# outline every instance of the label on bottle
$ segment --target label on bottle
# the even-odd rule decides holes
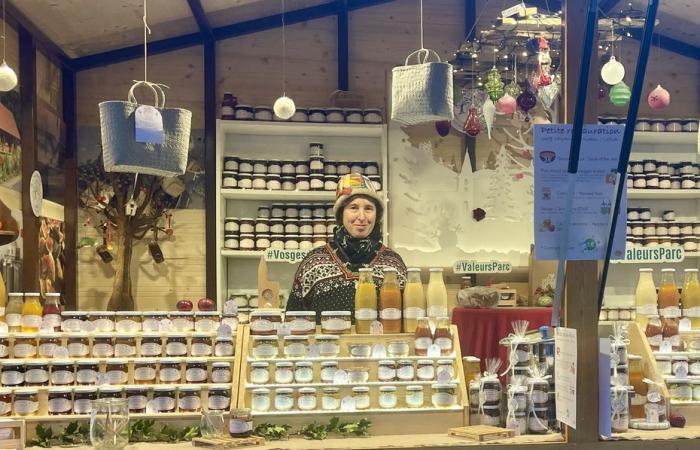
[[[66,385],[73,384],[74,380],[74,375],[72,371],[62,370],[57,370],[59,371],[52,370],[51,375],[51,384],[56,385]]]
[[[83,357],[88,355],[89,349],[88,345],[78,342],[76,343],[72,343],[68,344],[67,348],[68,348],[69,357]]]
[[[92,401],[88,399],[75,399],[73,405],[74,414],[90,414],[92,410]]]
[[[130,319],[120,319],[116,324],[116,331],[121,332],[130,332],[139,331],[141,327],[140,328],[140,323]]]
[[[119,370],[112,370],[107,372],[107,376],[109,384],[115,385],[122,384],[126,384],[128,380],[128,376],[127,372]]]
[[[38,410],[38,402],[33,401],[29,400],[15,400],[14,403],[15,413],[19,415],[30,415],[36,413]]]
[[[155,380],[156,376],[156,369],[152,367],[144,366],[146,367],[139,367],[134,370],[134,381],[148,381]]]
[[[295,319],[288,323],[288,324],[292,332],[303,333],[313,333],[315,326],[315,322],[305,319]]]
[[[23,358],[30,357],[36,355],[36,350],[37,352],[36,346],[29,344],[14,344],[14,358]]]
[[[661,308],[659,311],[660,315],[665,318],[676,318],[681,317],[681,311],[679,307],[677,306],[673,306],[671,307]]]
[[[452,339],[449,337],[439,337],[434,340],[434,343],[438,345],[440,347],[441,351],[451,351],[452,349]]]
[[[375,309],[365,308],[355,309],[355,316],[356,320],[376,320],[377,316],[377,312]]]
[[[425,365],[427,366],[422,366],[417,369],[417,378],[420,380],[426,381],[433,380],[435,377],[435,370],[433,366],[431,365]]]
[[[439,392],[432,395],[432,401],[434,406],[439,407],[448,407],[454,405],[456,400],[455,395],[449,393]]]
[[[147,357],[161,356],[162,352],[162,345],[157,343],[141,343],[141,352],[142,356]]]
[[[225,410],[229,408],[230,398],[226,396],[220,395],[210,395],[208,399],[208,410]]]
[[[53,327],[54,330],[59,330],[61,325],[61,316],[58,314],[45,314],[42,319],[42,327],[45,326],[49,326]]]
[[[417,319],[425,317],[426,312],[425,309],[418,307],[408,307],[404,309],[403,314],[404,318],[409,319]]]
[[[82,369],[77,371],[76,376],[76,380],[78,384],[96,384],[97,380],[97,371],[90,369]]]
[[[207,370],[200,368],[190,368],[186,370],[185,376],[187,383],[191,382],[200,383],[207,381]]]
[[[175,368],[161,368],[159,373],[159,377],[162,382],[179,382],[181,377],[180,370]]]
[[[65,413],[70,411],[72,404],[71,400],[64,398],[53,398],[48,401],[48,413]]]
[[[437,305],[432,305],[427,308],[427,313],[429,317],[446,317],[448,314],[447,309],[445,306]]]
[[[185,343],[179,342],[168,342],[166,345],[166,356],[182,356],[186,355],[187,351],[187,347]]]
[[[397,320],[401,319],[401,310],[397,308],[387,308],[380,310],[380,318],[383,320]]]
[[[415,339],[414,347],[417,349],[427,350],[430,345],[432,345],[433,341],[431,337],[420,337]]]
[[[684,308],[683,311],[685,317],[696,318],[700,317],[700,306],[694,306],[696,307]]]
[[[93,324],[95,331],[104,332],[109,332],[114,331],[115,325],[114,321],[111,319],[100,318],[93,321]]]
[[[128,400],[128,407],[130,411],[138,411],[145,410],[148,401],[148,397],[144,395],[129,395]]]
[[[154,398],[154,402],[158,411],[161,412],[169,412],[174,410],[176,403],[174,398],[166,396],[162,396]]]
[[[55,349],[58,346],[54,343],[44,343],[39,345],[38,350],[38,354],[40,358],[52,358],[54,353]]]
[[[203,357],[204,356],[210,356],[212,353],[212,347],[210,344],[200,343],[193,343],[191,346],[191,356]]]
[[[22,318],[21,314],[11,313],[5,315],[5,320],[9,328],[16,327],[20,327],[22,322]]]
[[[93,344],[92,352],[94,357],[102,358],[107,357],[111,357],[114,353],[114,349],[112,345],[108,343],[99,343],[97,344]]]
[[[638,305],[636,309],[638,314],[649,315],[657,315],[658,313],[657,304],[655,303],[646,303],[648,304]]]
[[[24,384],[24,376],[21,372],[15,371],[3,371],[0,377],[0,383],[4,386],[16,386]]]
[[[405,381],[403,380],[407,380],[409,381],[414,379],[415,373],[414,367],[412,365],[410,366],[406,365],[408,366],[399,367],[397,370],[397,375],[399,379],[400,380]]]
[[[242,434],[246,434],[252,431],[252,427],[253,423],[252,420],[244,420],[232,418],[230,421],[229,428],[230,434],[238,435]]]
[[[213,383],[227,383],[231,381],[231,371],[227,369],[217,369],[212,371],[211,379]]]
[[[250,323],[250,328],[252,332],[257,333],[268,333],[276,329],[272,321],[264,319],[256,319]]]
[[[116,344],[115,347],[115,356],[118,357],[125,357],[134,356],[136,353],[136,348],[137,347],[126,344]]]
[[[9,350],[8,346],[4,345],[5,344],[0,344],[0,358],[7,358],[9,355]]]
[[[201,409],[201,399],[199,395],[193,394],[192,395],[188,395],[184,397],[180,397],[179,402],[179,409],[184,410],[195,411]]]
[[[42,319],[40,315],[22,315],[21,320],[21,327],[26,328],[37,329],[40,327]]]
[[[218,343],[215,346],[215,356],[220,357],[232,356],[234,353],[234,347],[232,343],[228,342]]]
[[[214,320],[206,318],[197,318],[195,325],[195,331],[202,332],[210,332],[215,330],[217,324]]]

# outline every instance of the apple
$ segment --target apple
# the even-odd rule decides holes
[[[178,311],[192,311],[193,307],[193,303],[189,300],[184,299],[177,302],[176,307]]]
[[[672,414],[669,419],[670,423],[670,425],[674,427],[682,428],[686,425],[686,420],[684,416],[675,414]]]
[[[202,298],[197,302],[197,306],[200,311],[214,311],[216,307],[216,305],[214,301],[208,298]]]

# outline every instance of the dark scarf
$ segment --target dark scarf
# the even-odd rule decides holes
[[[334,233],[334,245],[341,260],[346,263],[347,268],[354,272],[360,267],[368,264],[376,257],[377,253],[382,246],[381,223],[376,223],[373,230],[367,238],[360,239],[352,237],[342,225],[337,226]]]

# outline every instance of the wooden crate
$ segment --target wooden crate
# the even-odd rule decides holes
[[[514,436],[514,431],[510,429],[484,425],[477,425],[473,426],[469,426],[454,428],[450,428],[447,433],[451,436],[456,436],[474,440],[478,442],[483,442],[498,439],[510,438]]]
[[[261,445],[265,444],[265,439],[261,437],[253,436],[245,438],[234,438],[230,437],[210,438],[199,437],[192,440],[193,447],[203,447],[213,449],[220,449],[222,450],[227,449]]]
[[[23,450],[26,438],[25,421],[20,419],[13,419],[5,418],[0,420],[0,433],[2,433],[2,438],[0,438],[0,449],[8,449]],[[13,436],[12,438],[4,439],[6,432],[11,432]]]

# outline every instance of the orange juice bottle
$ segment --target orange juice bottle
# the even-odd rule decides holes
[[[683,310],[683,316],[690,319],[693,330],[700,328],[700,284],[698,280],[698,269],[684,269],[684,281],[681,296],[681,302]]]
[[[384,279],[380,291],[380,320],[383,326],[384,333],[401,333],[401,316],[402,304],[401,293],[397,278],[397,270],[394,268],[386,268],[384,271]]]
[[[369,334],[371,323],[377,320],[377,294],[375,285],[373,279],[373,268],[359,268],[359,280],[355,294],[355,325],[357,334]]]
[[[38,332],[41,324],[43,309],[40,300],[40,293],[26,293],[24,303],[22,307],[21,330],[23,332]]]
[[[661,282],[658,293],[658,300],[659,314],[663,317],[668,317],[675,318],[680,317],[680,309],[679,304],[680,296],[675,281],[675,269],[671,268],[666,268],[662,269],[662,275]]]

